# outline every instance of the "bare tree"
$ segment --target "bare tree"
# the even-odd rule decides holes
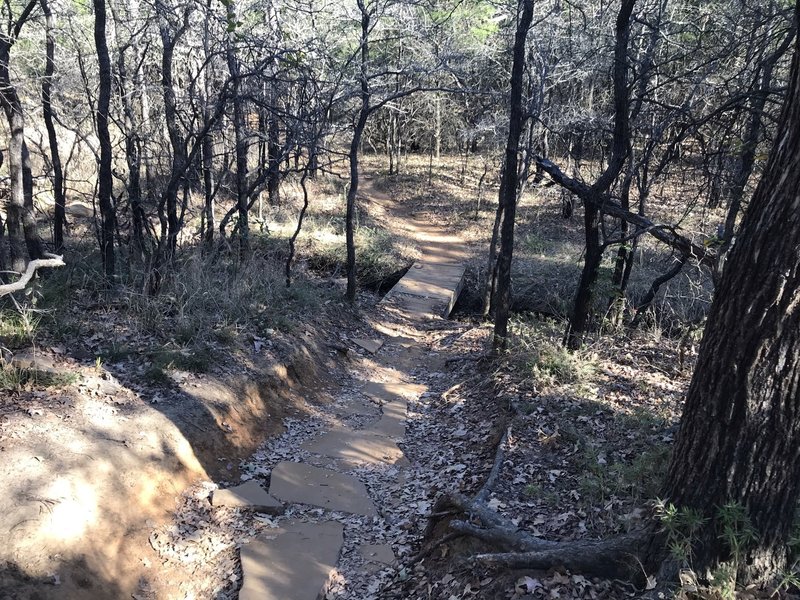
[[[499,195],[499,213],[502,209],[502,224],[500,230],[500,248],[497,270],[497,286],[495,292],[495,317],[493,346],[495,350],[506,347],[508,332],[508,323],[511,301],[511,264],[513,252],[518,185],[518,162],[519,144],[524,124],[522,98],[526,40],[533,18],[533,0],[520,0],[518,7],[518,17],[513,53],[509,100],[509,129]]]
[[[105,0],[93,0],[95,16],[94,36],[98,59],[99,73],[99,85],[97,109],[97,130],[100,143],[100,158],[98,174],[98,195],[101,214],[101,251],[105,276],[108,283],[112,283],[115,273],[115,257],[114,246],[115,224],[115,211],[113,195],[112,160],[112,149],[109,128],[109,115],[111,96],[111,62],[106,37],[106,9]]]
[[[15,19],[11,13],[11,6],[7,5],[8,28],[0,34],[0,100],[8,122],[10,133],[8,152],[8,160],[10,176],[10,186],[6,227],[8,232],[11,266],[15,271],[22,271],[26,262],[25,248],[30,259],[34,260],[42,257],[43,253],[37,231],[32,202],[33,195],[29,153],[25,139],[25,121],[22,103],[10,76],[10,51],[18,39],[23,26],[31,17],[37,5],[37,0],[29,0]]]

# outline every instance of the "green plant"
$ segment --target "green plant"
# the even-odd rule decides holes
[[[661,500],[656,500],[655,512],[667,536],[666,544],[672,556],[686,566],[691,565],[694,544],[696,543],[700,529],[709,521],[696,510],[689,508],[678,508],[674,505],[665,503]]]
[[[238,338],[238,332],[235,324],[222,323],[213,329],[212,331],[215,338],[218,342],[227,346],[232,346]]]
[[[792,558],[796,558],[800,557],[800,518],[796,518],[792,528],[792,532],[789,539],[788,544],[789,551]]]
[[[757,540],[757,535],[750,521],[745,508],[740,503],[727,503],[718,509],[718,519],[721,530],[718,537],[727,545],[731,555],[730,560],[720,564],[712,575],[712,584],[726,600],[735,598],[735,593],[738,568],[745,559],[745,554],[750,545]]]
[[[168,375],[163,368],[155,364],[151,364],[145,371],[143,375],[146,380],[152,384],[159,385],[163,385],[167,384],[171,381]]]
[[[559,499],[558,495],[555,491],[543,488],[540,484],[534,483],[529,483],[522,490],[522,495],[533,500],[537,500],[544,504],[556,504]]]
[[[118,362],[128,357],[137,353],[136,348],[124,343],[118,343],[115,339],[103,353],[103,359],[111,363]]]
[[[530,233],[527,235],[523,236],[520,242],[520,247],[529,253],[534,254],[544,254],[547,248],[547,242],[535,233]]]
[[[777,585],[771,596],[772,597],[776,596],[782,591],[787,590],[790,588],[800,588],[800,574],[797,573],[800,568],[800,562],[795,562],[791,567],[780,574]]]
[[[532,369],[535,378],[543,384],[585,384],[595,372],[594,364],[590,359],[578,353],[571,353],[559,343],[544,343],[539,345],[533,358]]]
[[[21,308],[18,310],[8,310],[0,312],[0,343],[11,348],[17,348],[32,343],[42,320],[42,312],[31,308]]]
[[[205,345],[200,344],[182,348],[176,350],[164,350],[158,351],[152,354],[153,366],[163,371],[171,369],[175,369],[197,373],[207,372],[210,368],[213,356],[211,348]]]
[[[511,355],[515,361],[521,362],[523,367],[530,372],[536,382],[542,386],[571,384],[582,386],[588,384],[596,371],[595,359],[588,354],[568,351],[561,343],[560,324],[552,321],[542,321],[532,318],[522,318],[512,323],[512,329],[515,333],[513,340],[514,347]]]
[[[639,455],[630,463],[616,463],[610,468],[616,492],[623,490],[637,499],[655,497],[666,473],[670,456],[670,448],[664,445],[652,448]]]

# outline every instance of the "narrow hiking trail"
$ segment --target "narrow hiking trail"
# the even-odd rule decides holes
[[[463,242],[427,220],[412,217],[404,220],[408,235],[420,243],[422,256],[380,303],[376,321],[372,322],[374,337],[350,340],[368,354],[352,372],[352,386],[338,397],[328,413],[313,422],[297,423],[276,446],[295,450],[285,457],[276,448],[266,449],[254,457],[261,472],[269,475],[269,495],[287,506],[284,517],[241,549],[243,582],[239,599],[314,599],[327,591],[330,597],[364,598],[377,597],[396,564],[408,555],[416,523],[429,513],[428,488],[440,474],[437,470],[427,470],[408,447],[407,422],[424,416],[424,398],[431,393],[429,381],[439,365],[431,348],[430,325],[441,326],[455,304],[464,274]],[[424,433],[424,422],[410,426]],[[376,198],[385,206],[385,197]]]
[[[223,491],[201,486],[179,519],[196,541],[210,538],[204,531],[227,525],[229,529],[219,549],[232,542],[240,549],[241,565],[212,593],[215,598],[314,600],[318,597],[360,599],[392,597],[392,587],[409,579],[406,563],[417,552],[437,492],[476,484],[482,477],[480,455],[493,438],[491,406],[477,416],[463,410],[463,403],[447,395],[455,386],[446,360],[461,342],[475,348],[476,328],[446,320],[457,298],[464,273],[465,243],[426,215],[402,214],[403,232],[420,246],[421,256],[379,304],[364,313],[371,330],[359,339],[340,334],[342,343],[353,350],[347,373],[331,403],[316,407],[311,417],[285,421],[285,433],[269,440],[241,467],[247,482]],[[402,208],[368,184],[367,191],[377,210],[392,211],[395,217]]]

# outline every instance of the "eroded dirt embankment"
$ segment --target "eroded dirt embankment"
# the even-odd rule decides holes
[[[156,386],[140,384],[135,356],[117,364],[99,365],[72,357],[66,348],[39,348],[32,365],[69,382],[56,389],[29,384],[0,398],[0,489],[4,490],[0,518],[0,599],[129,598],[149,589],[153,597],[168,598],[178,574],[163,572],[148,539],[152,530],[173,515],[176,497],[192,483],[202,479],[237,481],[239,460],[252,452],[267,437],[281,430],[283,417],[302,414],[307,402],[324,401],[323,376],[335,367],[336,358],[317,333],[308,328],[296,336],[230,356],[202,375],[171,370],[169,383]]]

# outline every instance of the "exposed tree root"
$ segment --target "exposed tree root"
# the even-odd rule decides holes
[[[647,579],[640,559],[646,552],[653,533],[645,530],[601,540],[576,540],[560,542],[543,540],[517,527],[491,509],[482,500],[468,498],[460,494],[441,497],[433,511],[439,513],[453,510],[469,516],[469,520],[454,519],[448,524],[455,533],[476,538],[498,548],[502,552],[473,555],[466,561],[499,568],[516,569],[522,568],[545,569],[561,567],[577,572],[609,578],[616,578],[642,583]]]
[[[475,497],[475,502],[482,503],[486,501],[499,476],[505,456],[505,446],[511,433],[511,427],[509,426],[498,443],[494,462],[491,470],[481,489]]]

